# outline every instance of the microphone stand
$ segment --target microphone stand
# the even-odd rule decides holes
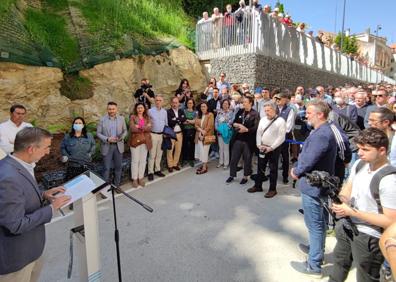
[[[117,263],[118,273],[118,282],[122,282],[121,260],[120,255],[119,237],[119,233],[117,221],[116,207],[115,196],[115,191],[121,193],[131,200],[135,202],[141,206],[147,211],[152,213],[154,210],[149,206],[141,202],[128,194],[121,189],[117,187],[110,183],[106,183],[111,186],[109,187],[111,188],[107,191],[111,191],[112,197],[113,210],[114,224],[114,237],[116,248]]]

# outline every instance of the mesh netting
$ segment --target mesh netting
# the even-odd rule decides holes
[[[68,30],[77,40],[79,46],[78,50],[79,54],[78,59],[72,62],[62,63],[62,59],[49,49],[34,41],[28,29],[24,26],[25,20],[23,14],[13,5],[9,11],[0,18],[0,61],[20,63],[28,65],[58,67],[63,68],[67,73],[77,71],[86,68],[90,68],[95,65],[115,60],[126,57],[141,55],[156,55],[181,46],[178,42],[172,38],[158,39],[146,39],[139,35],[135,36],[126,34],[118,39],[121,43],[115,47],[113,45],[116,36],[107,30],[86,34],[82,37],[74,30]],[[68,28],[73,28],[73,25],[69,25]],[[71,18],[66,21],[72,22]]]

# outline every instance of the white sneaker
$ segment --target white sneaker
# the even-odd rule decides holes
[[[222,165],[223,167],[223,164],[219,164],[215,167],[220,168]]]

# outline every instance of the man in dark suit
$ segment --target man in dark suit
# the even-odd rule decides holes
[[[171,102],[171,108],[167,110],[168,126],[172,128],[176,134],[177,140],[172,140],[172,148],[169,150],[167,150],[167,160],[168,170],[170,173],[173,172],[173,169],[180,170],[179,163],[183,140],[182,128],[182,124],[186,121],[186,118],[183,110],[179,109],[179,101],[177,97],[174,97]]]
[[[107,182],[110,182],[110,171],[111,167],[114,167],[114,186],[119,187],[121,181],[122,167],[122,155],[124,151],[124,139],[127,134],[127,130],[125,121],[124,117],[118,115],[118,110],[116,102],[109,102],[107,106],[107,114],[102,117],[97,127],[97,136],[101,141],[101,152],[103,157],[104,165],[104,171],[103,176]]]
[[[52,138],[50,133],[42,129],[29,127],[22,130],[16,135],[13,154],[0,161],[0,282],[16,281],[21,282],[37,281],[41,270],[41,259],[45,243],[45,224],[50,221],[54,212],[69,201],[70,197],[63,195],[55,196],[55,194],[64,192],[63,187],[57,187],[43,192],[39,190],[34,174],[34,165],[45,155],[49,153]]]

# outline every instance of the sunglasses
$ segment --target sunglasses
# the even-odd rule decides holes
[[[274,97],[275,100],[280,100],[282,99],[278,97]]]
[[[374,95],[374,97],[384,97],[386,95],[380,94],[378,95]]]

